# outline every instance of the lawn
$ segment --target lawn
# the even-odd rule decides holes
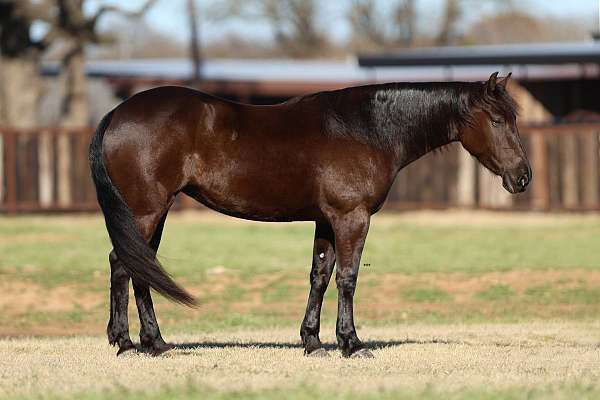
[[[435,398],[445,392],[452,398],[595,398],[600,388],[589,382],[589,366],[567,371],[559,357],[587,357],[598,364],[590,370],[600,371],[600,357],[591,343],[598,343],[597,323],[600,312],[600,216],[439,211],[376,215],[373,219],[361,266],[355,311],[360,336],[383,337],[389,345],[378,350],[385,373],[375,381],[382,389],[366,391],[352,385],[343,391],[295,378],[288,384],[258,385],[234,379],[236,347],[179,349],[165,359],[176,358],[189,367],[181,373],[169,370],[175,377],[172,385],[159,378],[150,398],[240,398],[245,394],[258,398],[280,398],[284,392],[297,399],[314,398],[316,391],[331,398],[354,398],[356,394],[390,398]],[[206,212],[173,213],[167,221],[159,256],[166,269],[201,301],[196,310],[175,305],[155,295],[157,313],[165,339],[187,341],[190,335],[210,335],[212,342],[222,337],[250,336],[261,345],[249,352],[244,364],[249,377],[268,376],[267,370],[285,369],[289,353],[304,366],[301,375],[310,380],[316,367],[303,361],[297,335],[307,298],[313,231],[311,223],[272,224],[241,221]],[[116,361],[103,336],[108,314],[109,240],[99,215],[37,216],[0,217],[0,335],[5,354],[17,351],[30,362],[46,341],[60,340],[67,362],[75,368],[90,357],[99,357],[110,365]],[[466,360],[469,380],[454,369],[449,370],[462,386],[443,384],[439,370],[418,381],[418,371],[400,361],[407,346],[392,339],[406,340],[407,330],[413,329],[415,342],[424,331],[440,329],[440,338],[455,337],[457,330],[476,341],[464,348],[485,359],[487,354],[498,358],[498,369],[504,356],[498,333],[534,323],[536,333],[525,339],[537,341],[530,356],[539,358],[539,365],[515,367],[515,379],[499,384]],[[143,395],[126,380],[115,379],[104,386],[83,386],[68,395],[94,399],[118,395],[136,399]],[[232,369],[216,370],[228,383],[217,387],[205,379],[198,381],[194,371],[212,376],[200,360],[214,350],[220,350]],[[281,333],[289,347],[276,346],[280,364],[259,367],[251,354],[262,352],[272,331]],[[323,316],[323,333],[333,347],[337,292],[333,283],[326,295]],[[461,353],[448,342],[431,361],[440,367]],[[92,340],[91,353],[71,361],[69,347],[77,348],[82,340]],[[41,395],[46,389],[34,385],[23,392],[22,382],[4,395]],[[27,380],[28,373],[54,377],[42,361],[37,369],[22,372]],[[129,302],[132,338],[138,329],[135,305]],[[565,347],[564,331],[581,332],[580,339]],[[345,371],[345,361],[335,357],[334,370]],[[517,359],[523,361],[520,342],[512,343]],[[133,357],[127,363],[148,363],[147,358]],[[423,353],[438,347],[421,343]],[[396,385],[398,379],[416,384]],[[286,375],[276,374],[283,383]],[[546,336],[549,348],[542,346]],[[549,357],[546,370],[543,357]],[[195,370],[194,361],[203,365]]]

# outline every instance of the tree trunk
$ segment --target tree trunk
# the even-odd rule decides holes
[[[17,128],[31,128],[37,126],[38,102],[40,96],[41,80],[40,82],[37,59],[32,58],[0,58],[0,125]]]
[[[87,84],[85,70],[85,64],[84,51],[82,45],[78,43],[71,44],[72,51],[64,58],[60,80],[63,91],[63,97],[61,121],[61,126],[69,128],[78,128],[87,127],[89,124],[90,115],[87,97]]]
[[[188,0],[188,13],[190,33],[190,57],[193,65],[192,80],[192,86],[198,88],[200,83],[201,75],[201,56],[199,44],[199,33],[197,21],[197,14],[195,4],[195,0]]]

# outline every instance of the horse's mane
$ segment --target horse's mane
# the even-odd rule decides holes
[[[438,142],[448,143],[448,136],[462,126],[473,123],[473,109],[480,108],[495,114],[499,114],[508,119],[516,118],[518,111],[518,105],[500,84],[492,94],[485,89],[485,82],[431,82],[429,83],[394,83],[354,87],[310,95],[306,99],[318,99],[324,110],[324,130],[326,134],[337,137],[348,137],[381,148],[389,148],[401,143],[408,147],[421,145],[422,141],[427,149],[436,149]]]

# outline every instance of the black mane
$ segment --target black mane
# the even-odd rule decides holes
[[[323,124],[325,133],[334,137],[347,137],[383,149],[396,149],[405,154],[417,149],[423,149],[427,152],[457,139],[459,128],[471,123],[474,108],[481,108],[492,113],[500,114],[506,118],[515,118],[517,113],[517,105],[503,87],[499,86],[493,94],[487,93],[484,82],[436,82],[434,83],[396,83],[362,86],[320,93],[315,96],[321,103],[325,112]]]

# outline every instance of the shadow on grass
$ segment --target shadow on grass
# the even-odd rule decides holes
[[[301,342],[261,342],[257,341],[253,342],[219,342],[209,341],[207,342],[174,343],[175,349],[182,350],[205,349],[240,348],[268,348],[285,349],[304,348]],[[459,341],[452,341],[439,339],[425,340],[419,340],[408,339],[404,340],[364,341],[363,343],[370,349],[381,349],[394,346],[417,344],[421,345],[436,344],[442,344],[446,345],[459,344],[464,343]],[[322,347],[326,350],[337,350],[337,345],[333,343],[324,343]]]

